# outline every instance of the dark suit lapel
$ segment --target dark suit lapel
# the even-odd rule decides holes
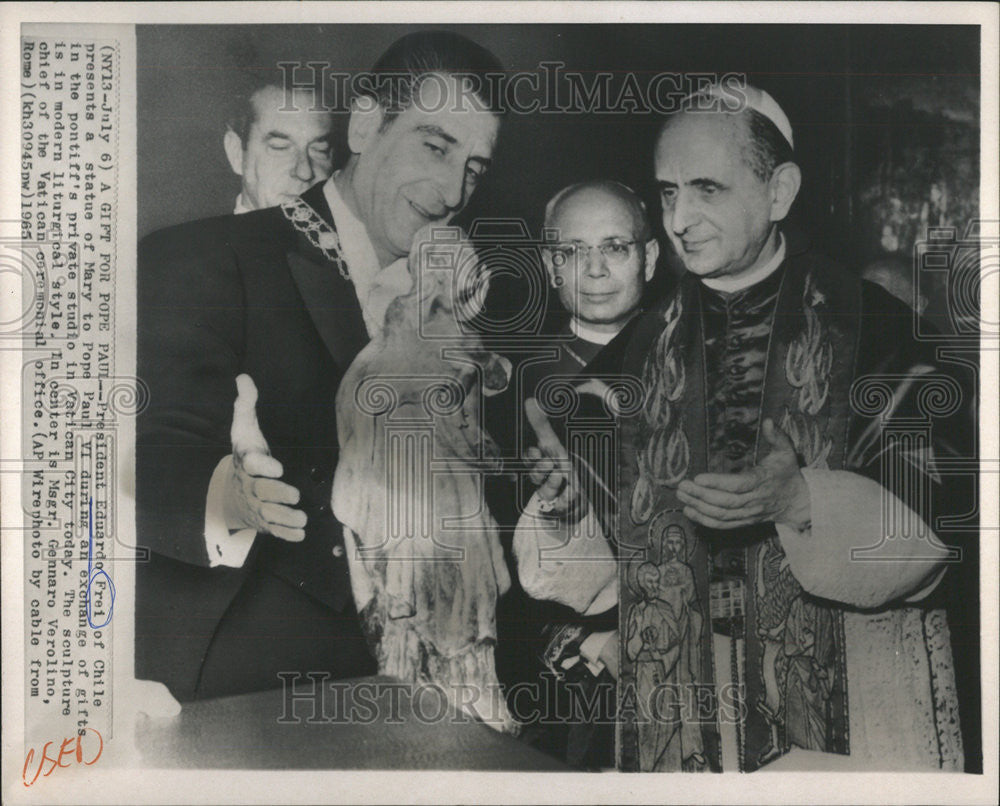
[[[346,369],[369,340],[358,299],[352,282],[342,276],[340,266],[332,260],[301,230],[297,228],[294,247],[286,253],[289,268],[311,318],[325,346],[337,362]],[[328,226],[335,230],[331,214],[320,183],[303,194],[302,198]]]

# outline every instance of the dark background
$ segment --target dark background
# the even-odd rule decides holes
[[[804,181],[790,224],[804,233],[818,249],[858,270],[875,260],[913,265],[914,244],[926,239],[928,227],[955,227],[960,237],[979,210],[979,28],[969,26],[639,25],[433,25],[460,31],[493,51],[509,70],[538,71],[541,61],[563,61],[568,72],[612,71],[612,86],[619,86],[628,71],[647,79],[658,72],[739,72],[775,97],[791,120]],[[137,26],[138,138],[138,235],[172,224],[231,211],[240,185],[226,163],[222,143],[228,106],[245,72],[272,69],[277,61],[321,61],[340,71],[366,71],[390,42],[425,25]],[[660,217],[650,181],[652,144],[659,121],[655,115],[567,114],[507,115],[493,169],[458,222],[467,226],[479,216],[520,218],[537,236],[546,200],[566,184],[592,178],[615,178],[645,194],[654,220]],[[956,661],[975,677],[978,669],[978,633],[973,627],[960,638]],[[977,707],[962,712],[966,749],[980,771]],[[931,307],[945,308],[945,275],[932,295]],[[658,282],[669,283],[670,249],[665,248]],[[965,705],[979,695],[959,682]],[[940,328],[947,331],[947,314],[939,315]],[[969,609],[978,610],[970,588]],[[978,576],[970,563],[971,586]]]

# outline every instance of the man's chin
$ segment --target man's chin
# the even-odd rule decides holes
[[[605,326],[617,324],[622,321],[627,321],[629,314],[623,314],[620,310],[615,310],[588,308],[581,308],[577,315],[580,321],[591,326]]]
[[[719,267],[717,263],[713,261],[693,260],[685,260],[684,265],[686,271],[702,279],[713,279],[723,276],[727,273],[724,267]]]
[[[418,229],[409,233],[408,237],[391,238],[390,243],[393,253],[399,256],[404,256],[409,255],[416,241],[416,237],[420,230]]]
[[[258,209],[262,209],[266,208],[279,206],[289,202],[297,198],[301,194],[289,192],[278,194],[266,200]]]
[[[400,256],[405,256],[410,254],[418,234],[425,230],[426,227],[430,227],[429,233],[432,238],[436,228],[448,226],[449,219],[434,219],[423,220],[417,228],[408,227],[408,234],[404,236],[390,238],[391,244],[395,253]]]

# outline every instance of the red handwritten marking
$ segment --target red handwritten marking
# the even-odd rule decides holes
[[[35,756],[35,748],[30,748],[27,754],[22,772],[23,783],[26,788],[32,786],[40,775],[47,777],[58,768],[70,767],[73,763],[63,763],[63,758],[75,756],[76,764],[92,765],[99,759],[103,751],[103,738],[99,731],[93,728],[84,728],[77,736],[64,738],[60,745],[58,754],[54,759],[49,753],[49,749],[55,742],[46,742],[42,749],[40,760],[33,776],[29,782],[28,777],[29,768]],[[83,739],[88,731],[97,735],[99,743],[96,753],[90,761],[84,761],[84,752]],[[51,765],[45,773],[41,772],[47,761]]]

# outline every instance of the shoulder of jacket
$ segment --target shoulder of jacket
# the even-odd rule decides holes
[[[205,253],[228,248],[241,244],[250,244],[265,248],[270,245],[282,245],[291,240],[293,231],[280,209],[275,207],[243,214],[220,216],[183,223],[158,230],[144,237],[139,244],[140,253],[149,256],[177,256],[194,252]]]

